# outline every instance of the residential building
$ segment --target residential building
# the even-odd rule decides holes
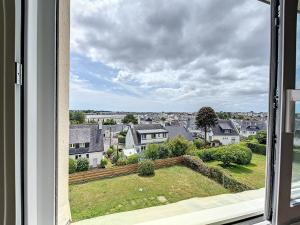
[[[167,126],[169,125],[165,126],[165,128],[168,132],[168,136],[170,139],[174,138],[178,136],[182,136],[183,137],[189,141],[192,141],[194,138],[193,134],[186,129],[185,127],[181,126]]]
[[[103,114],[105,115],[91,114],[86,114],[85,117],[86,122],[91,123],[89,122],[94,122],[100,124],[102,124],[104,121],[112,119],[118,124],[121,124],[122,122],[122,121],[126,115],[124,114],[113,114],[109,115]]]
[[[168,131],[160,124],[142,124],[138,125],[134,125],[128,129],[128,130],[125,141],[125,149],[135,149],[136,153],[140,153],[141,151],[145,150],[147,144],[156,143],[160,143],[165,142],[168,138]]]
[[[103,157],[104,150],[103,145],[103,136],[101,130],[97,124],[88,125],[84,124],[85,125],[70,125],[69,138],[69,158],[75,159],[84,158],[88,158],[90,167],[97,167],[100,163],[100,162]]]
[[[240,127],[240,133],[239,131],[240,136],[245,137],[249,137],[251,135],[256,135],[258,131],[266,131],[267,129],[267,122],[265,121],[252,121],[242,120],[238,122]]]
[[[240,137],[237,128],[236,128],[231,120],[218,120],[217,124],[213,127],[211,129],[207,134],[207,140],[214,146],[219,144],[219,143],[223,145],[234,144],[238,144],[240,141]]]

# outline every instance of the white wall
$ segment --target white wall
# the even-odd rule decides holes
[[[235,135],[237,136],[212,136],[212,141],[217,140],[219,140],[222,144],[223,145],[236,144],[240,143],[240,139],[239,135]]]
[[[162,137],[157,137],[157,134],[155,134],[156,136],[156,138],[152,139],[151,134],[147,134],[146,137],[146,139],[141,139],[141,144],[146,144],[155,143],[159,143],[167,141],[168,137],[168,133],[166,136],[166,138],[163,138],[162,134],[163,135],[162,133],[161,136]]]
[[[89,159],[88,157],[89,163],[89,165],[90,167],[94,167],[93,163],[94,159],[97,159],[97,165],[99,165],[101,161],[102,158],[103,160],[103,152],[91,152],[93,153],[89,153],[81,154],[81,158],[87,158],[87,156],[85,155],[89,154]],[[70,158],[75,160],[75,156],[77,155],[69,155],[69,159]]]

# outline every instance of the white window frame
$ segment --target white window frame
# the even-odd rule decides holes
[[[84,148],[85,147],[85,143],[79,143],[79,146],[80,148]]]

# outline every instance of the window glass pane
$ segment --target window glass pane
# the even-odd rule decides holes
[[[300,102],[296,102],[295,109],[295,124],[294,141],[293,156],[292,175],[292,181],[291,200],[291,204],[300,203]],[[296,46],[297,50],[296,55],[296,89],[300,89],[300,35],[300,15],[298,12],[297,17],[297,41]]]

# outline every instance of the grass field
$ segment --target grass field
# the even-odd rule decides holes
[[[251,164],[243,166],[239,165],[234,165],[228,168],[224,168],[222,167],[220,162],[215,161],[206,163],[210,166],[218,167],[219,168],[225,171],[237,180],[253,188],[261,188],[265,186],[265,171],[266,157],[262,155],[257,154],[253,154]]]
[[[135,174],[90,182],[76,185],[70,185],[70,200],[72,216],[73,221],[75,221],[113,213],[126,211],[154,206],[171,203],[194,197],[203,197],[221,194],[230,192],[220,185],[196,172],[183,166],[174,166],[157,170],[155,176],[149,177],[141,177]]]

